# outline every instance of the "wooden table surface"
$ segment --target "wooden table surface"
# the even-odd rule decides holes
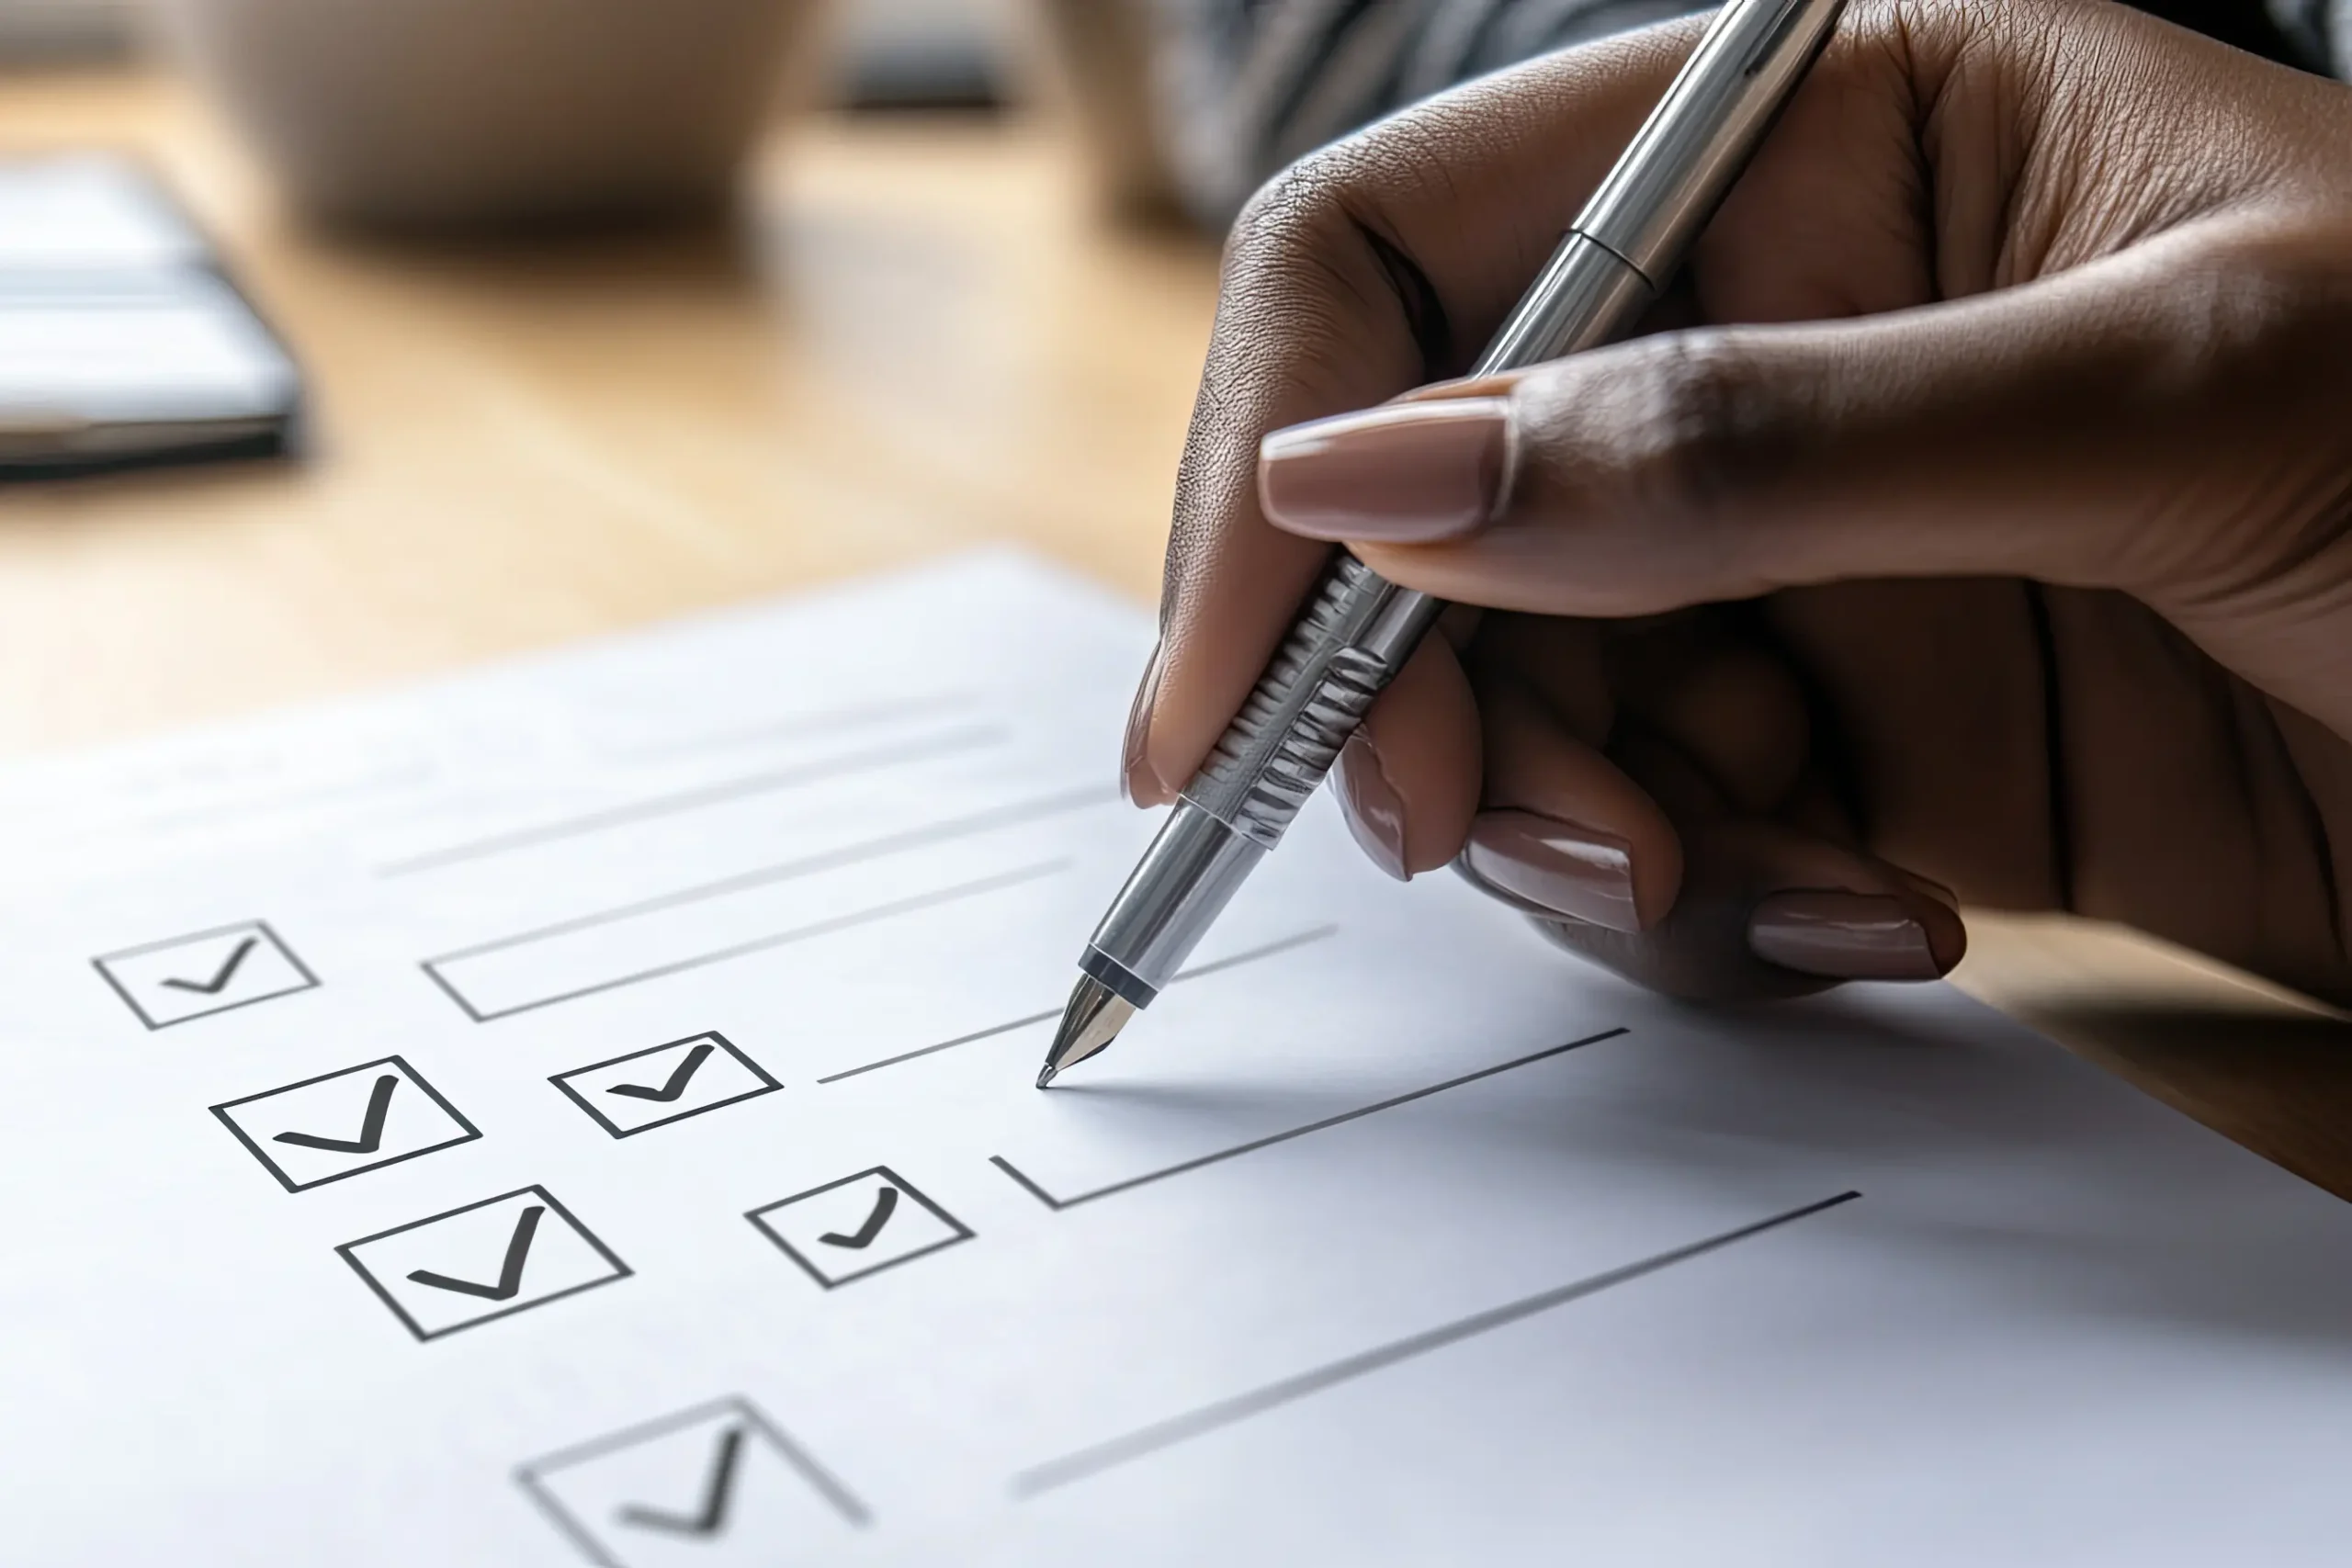
[[[1156,585],[1171,478],[1215,298],[1215,250],[1187,236],[1126,233],[1094,219],[1065,137],[1038,119],[807,118],[781,127],[757,163],[743,219],[731,228],[545,245],[423,250],[320,235],[285,215],[211,112],[166,75],[0,76],[0,151],[100,144],[137,152],[166,173],[304,361],[317,401],[318,450],[307,464],[0,491],[0,756],[105,740],[283,702],[379,685],[501,653],[899,565],[980,541],[1023,541],[1148,604]],[[2064,920],[1974,914],[1962,986],[2339,1195],[2352,1199],[2352,1027],[2301,1002],[2126,932]]]

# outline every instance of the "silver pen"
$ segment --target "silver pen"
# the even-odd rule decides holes
[[[1446,607],[1441,600],[1390,584],[1342,549],[1309,597],[1304,613],[1099,924],[1079,961],[1081,971],[1037,1080],[1041,1089],[1069,1066],[1103,1049],[1172,977],[1261,859],[1276,845],[1370,706]],[[1832,34],[1845,0],[1729,0],[1471,372],[1473,377],[1521,367],[1602,344],[1628,330],[1661,290]]]

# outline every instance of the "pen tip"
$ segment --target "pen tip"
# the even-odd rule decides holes
[[[1091,977],[1081,977],[1070,997],[1035,1084],[1044,1089],[1066,1068],[1097,1053],[1111,1043],[1136,1010],[1133,1005]]]

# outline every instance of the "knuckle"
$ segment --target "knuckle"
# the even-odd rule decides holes
[[[1177,521],[1180,542],[1209,526],[1198,513],[1221,519],[1232,512],[1236,495],[1251,482],[1258,434],[1283,421],[1283,403],[1306,347],[1340,333],[1327,281],[1343,218],[1340,176],[1327,154],[1312,154],[1274,175],[1245,206],[1227,237],[1216,323],[1179,474]]]
[[[1588,569],[1577,579],[1589,614],[1651,613],[1689,604],[1702,582],[1711,597],[1762,591],[1773,578],[1771,530],[1755,526],[1775,468],[1792,460],[1787,449],[1799,435],[1780,406],[1785,402],[1737,334],[1708,329],[1660,335],[1561,361],[1548,370],[1525,417],[1524,486],[1513,502],[1532,525],[1575,523]]]
[[[2165,280],[2160,312],[2128,363],[2117,411],[2133,431],[2161,433],[2175,450],[2199,455],[2194,472],[2171,492],[2166,513],[2182,525],[2138,530],[2116,550],[2116,581],[2160,603],[2210,606],[2260,596],[2272,602],[2293,582],[2335,581],[2352,532],[2352,467],[2340,443],[2318,434],[2314,412],[2342,408],[2352,386],[2352,292],[2337,259],[2352,238],[2340,224],[2288,224],[2222,238],[2184,259]]]
[[[1329,149],[1300,158],[1270,178],[1244,205],[1229,234],[1225,267],[1228,281],[1269,269],[1289,270],[1320,252],[1346,224],[1344,191],[1349,184],[1342,157]]]
[[[1662,335],[1643,351],[1638,373],[1623,379],[1623,394],[1634,400],[1621,427],[1632,437],[1621,471],[1633,506],[1645,515],[1687,525],[1703,525],[1721,514],[1731,496],[1751,488],[1770,448],[1757,374],[1735,337],[1720,332],[1704,331]]]
[[[1366,236],[1366,214],[1379,215],[1386,200],[1380,146],[1364,133],[1306,155],[1272,177],[1246,204],[1227,237],[1216,317],[1179,486],[1187,496],[1204,479],[1217,475],[1222,505],[1254,469],[1258,437],[1277,425],[1375,401],[1411,384],[1410,343],[1394,342],[1389,327],[1398,315],[1396,295]]]
[[[2160,341],[2172,349],[2164,389],[2200,389],[2218,379],[2241,381],[2250,386],[2281,386],[2280,376],[2308,360],[2340,366],[2346,344],[2346,315],[2352,294],[2346,287],[2340,257],[2351,236],[2341,224],[2317,230],[2286,225],[2225,236],[2199,248],[2175,268],[2168,281],[2174,329]]]

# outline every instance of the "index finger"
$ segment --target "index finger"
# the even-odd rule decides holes
[[[1273,530],[1261,513],[1256,481],[1260,439],[1279,427],[1368,406],[1467,368],[1691,50],[1705,19],[1694,17],[1563,53],[1435,98],[1305,159],[1264,188],[1238,220],[1228,244],[1214,333],[1180,472],[1163,589],[1157,681],[1128,750],[1128,792],[1140,805],[1166,802],[1190,780],[1261,674],[1329,555],[1329,547]]]

